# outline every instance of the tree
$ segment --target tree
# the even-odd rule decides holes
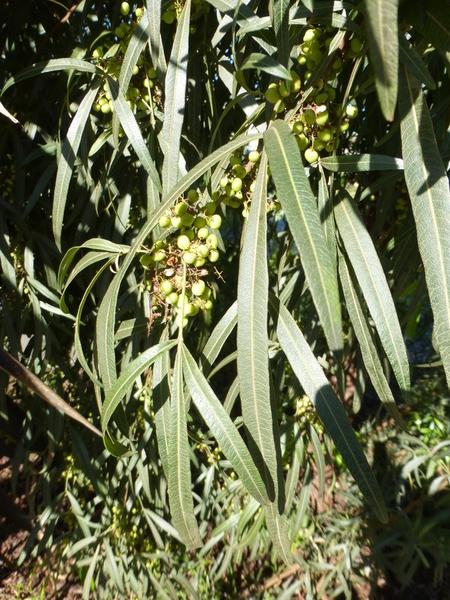
[[[80,2],[63,15],[56,6],[43,15],[29,3],[30,14],[21,22],[11,13],[2,52],[11,76],[2,89],[4,139],[9,148],[3,159],[3,175],[15,168],[16,183],[3,198],[1,261],[4,287],[2,335],[10,351],[39,375],[50,362],[63,369],[65,378],[93,393],[106,451],[116,456],[145,454],[136,393],[144,398],[144,438],[155,428],[160,466],[167,481],[171,518],[181,540],[192,549],[202,544],[192,489],[190,432],[210,432],[240,484],[262,506],[271,540],[286,563],[292,561],[286,511],[286,484],[282,465],[294,462],[299,434],[306,427],[316,448],[320,426],[334,443],[376,517],[387,519],[383,496],[353,430],[344,401],[348,373],[370,382],[387,411],[402,425],[397,402],[408,397],[411,376],[405,337],[411,338],[430,302],[434,325],[434,344],[448,379],[450,375],[450,196],[447,176],[449,83],[448,70],[448,3],[387,0],[344,3],[276,0],[267,4],[190,0],[183,3]],[[93,409],[85,400],[77,408],[86,418]]]

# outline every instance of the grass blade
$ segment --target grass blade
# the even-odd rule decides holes
[[[392,366],[395,375],[401,389],[407,391],[410,386],[409,367],[407,353],[393,299],[381,264],[374,245],[355,204],[348,194],[344,194],[334,210],[337,225],[347,253],[379,335],[382,344]]]
[[[298,147],[288,125],[279,121],[270,126],[264,136],[266,150],[279,199],[287,218],[292,235],[299,251],[306,278],[329,345],[331,350],[339,352],[343,348],[341,312],[336,270],[333,266],[333,261],[321,224],[316,202],[302,164]]]
[[[405,177],[416,225],[419,248],[424,267],[426,281],[434,318],[434,332],[444,367],[448,384],[450,385],[450,197],[448,177],[436,141],[432,123],[427,105],[419,84],[406,71],[402,78],[404,93],[400,98],[401,122],[401,136],[405,167]]]

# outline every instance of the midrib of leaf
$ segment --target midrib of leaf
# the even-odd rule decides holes
[[[286,154],[283,147],[279,133],[274,128],[273,130],[278,139],[279,148],[282,154],[287,167],[288,172],[291,185],[294,191],[298,206],[305,224],[307,222],[299,194],[298,194]],[[324,281],[322,270],[311,234],[309,227],[305,226],[310,247],[312,250],[317,267],[316,273],[318,274],[321,284],[322,289],[325,290],[326,288]],[[334,322],[333,313],[326,293],[324,293],[325,305],[326,305],[330,324],[334,330],[333,324]],[[336,350],[336,347],[331,349]]]
[[[426,186],[426,191],[429,208],[429,211],[432,216],[433,227],[435,232],[436,245],[438,250],[440,259],[439,263],[442,277],[442,281],[447,281],[448,275],[443,267],[444,263],[444,255],[440,241],[439,228],[438,228],[430,186],[426,183],[428,179],[428,174],[423,161],[422,160],[421,165],[423,176],[422,180]],[[417,135],[419,135],[419,124],[410,82],[408,75],[406,79],[408,87],[408,92],[411,103],[411,109]],[[444,285],[444,290],[446,313],[449,318],[449,330],[450,328],[450,303],[448,291],[448,285]]]
[[[342,210],[344,211],[346,218],[348,224],[352,230],[354,240],[359,250],[359,253],[363,260],[366,266],[366,272],[372,283],[372,289],[376,296],[379,306],[381,309],[393,350],[400,370],[399,375],[401,378],[404,389],[408,389],[409,385],[408,381],[405,381],[403,375],[401,365],[400,356],[397,351],[397,346],[394,340],[390,325],[389,326],[390,321],[386,319],[386,315],[384,305],[384,303],[378,293],[378,289],[372,276],[372,272],[366,259],[366,257],[362,247],[358,236],[353,224],[352,219],[348,217],[349,212],[347,208],[347,203],[343,200],[339,205]],[[396,366],[392,365],[395,371],[398,370]],[[387,353],[389,357],[390,352],[386,349]]]

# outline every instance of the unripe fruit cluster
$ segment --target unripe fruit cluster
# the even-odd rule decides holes
[[[222,218],[216,211],[217,205],[214,201],[202,205],[197,190],[191,189],[184,198],[180,199],[171,210],[160,219],[159,225],[164,232],[165,237],[154,244],[150,251],[141,257],[141,264],[149,273],[149,279],[151,286],[154,311],[156,312],[163,307],[169,313],[181,316],[185,325],[189,318],[196,315],[201,311],[210,311],[212,307],[212,287],[207,283],[207,278],[219,258],[217,230],[221,227]],[[183,274],[186,270],[186,282],[183,290]]]
[[[161,15],[161,20],[165,23],[170,25],[176,21],[179,17],[181,13],[182,9],[184,3],[176,1],[171,3]],[[209,7],[209,4],[203,0],[192,0],[191,11],[191,22],[195,21],[207,11]],[[191,33],[195,33],[196,29],[194,26],[190,26]]]
[[[245,157],[235,154],[230,157],[230,164],[229,168],[221,179],[219,185],[219,189],[214,192],[213,199],[218,202],[222,203],[233,208],[238,208],[242,207],[242,213],[244,217],[248,216],[250,202],[255,185],[255,178],[260,157],[260,153],[256,150],[252,150]],[[267,204],[267,211],[278,209],[278,203],[272,201]]]
[[[308,396],[305,395],[297,399],[296,404],[295,416],[298,423],[303,428],[309,423],[314,424],[316,427],[318,424],[320,429],[320,422],[313,404]]]
[[[101,62],[102,66],[111,77],[117,81],[125,53],[135,28],[144,13],[144,8],[137,8],[134,12],[134,20],[130,14],[130,6],[128,2],[121,2],[121,13],[124,18],[123,22],[115,28],[114,33],[116,40],[107,45],[99,46],[94,49],[92,54],[93,58]],[[128,88],[126,96],[127,103],[134,112],[140,110],[148,112],[152,103],[161,104],[161,91],[156,79],[156,69],[144,63],[142,54],[137,63],[133,68],[131,84]],[[93,111],[106,115],[114,111],[114,106],[108,84],[105,82],[93,106]]]
[[[358,116],[358,108],[354,100],[349,101],[345,107],[336,102],[337,91],[335,85],[337,74],[342,70],[345,60],[357,57],[363,50],[363,43],[354,36],[345,49],[336,53],[333,60],[321,79],[314,82],[313,90],[305,98],[300,112],[290,124],[297,138],[298,145],[308,163],[313,163],[318,160],[321,152],[332,153],[339,145],[339,136],[349,130],[350,120]],[[302,97],[307,88],[315,70],[326,57],[332,38],[326,31],[318,28],[308,28],[303,35],[303,42],[299,45],[298,66],[299,72],[293,69],[291,71],[292,80],[270,83],[265,94],[267,101],[273,104],[273,110],[277,113],[283,112],[286,108],[293,107]]]

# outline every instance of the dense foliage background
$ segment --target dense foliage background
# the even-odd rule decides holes
[[[447,174],[450,155],[450,5],[448,0],[272,1],[199,0],[134,2],[22,0],[20,8],[7,0],[1,4],[0,218],[0,350],[1,511],[6,524],[3,551],[15,537],[26,540],[17,558],[1,565],[5,597],[165,598],[244,597],[278,598],[383,597],[423,594],[442,599],[447,592],[450,537],[448,382],[450,375],[450,197]]]

